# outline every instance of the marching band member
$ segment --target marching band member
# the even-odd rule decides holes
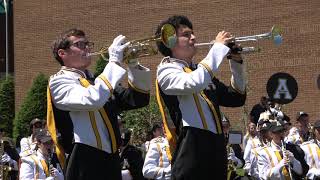
[[[227,152],[229,151],[228,158],[228,160],[233,162],[234,165],[235,163],[236,168],[240,168],[243,167],[244,163],[243,157],[243,153],[241,148],[239,144],[229,144],[229,133],[231,126],[230,122],[228,118],[226,118],[226,116],[222,114],[222,126],[224,135],[225,135],[227,147],[228,148],[229,146],[229,150],[227,148]]]
[[[170,145],[172,147],[176,146],[173,159],[172,175],[172,179],[211,179],[213,175],[217,179],[226,179],[227,171],[227,162],[225,140],[222,130],[219,106],[234,107],[239,107],[244,104],[246,98],[244,68],[242,57],[235,49],[238,45],[232,46],[232,52],[227,45],[234,39],[229,32],[222,31],[217,34],[214,44],[205,58],[197,65],[193,61],[196,53],[196,49],[195,45],[196,41],[191,21],[185,16],[173,16],[159,24],[156,34],[159,34],[163,25],[168,23],[174,26],[177,33],[175,46],[171,48],[167,48],[162,42],[157,43],[160,52],[165,56],[157,68],[157,82],[159,93],[169,111],[169,113],[175,127],[171,129],[170,133],[177,135],[169,139]],[[227,86],[218,80],[215,75],[224,58],[228,55],[232,75],[231,80],[231,85]],[[216,166],[212,167],[212,162],[215,162]],[[175,137],[180,137],[177,141]]]
[[[320,120],[317,120],[314,124],[314,141],[320,148]]]
[[[130,144],[131,134],[131,130],[125,129],[121,132],[121,137],[122,143],[120,147],[120,158],[122,170],[122,180],[144,180],[144,178],[142,172],[143,163],[144,163],[142,155],[142,151],[133,145]]]
[[[28,156],[36,151],[36,141],[35,136],[36,132],[40,130],[43,126],[43,120],[42,120],[38,118],[34,118],[30,123],[30,130],[32,133],[29,137],[25,137],[21,139],[20,144],[21,149],[20,154],[21,157],[26,156]]]
[[[303,112],[298,112],[296,120],[295,127],[291,128],[287,137],[286,140],[287,143],[297,144],[299,145],[309,140],[309,116],[307,113]]]
[[[2,178],[0,175],[0,179],[5,179],[16,180],[18,176],[18,170],[19,155],[15,148],[14,143],[12,139],[8,137],[5,137],[5,132],[3,128],[0,128],[0,161],[2,173]]]
[[[300,162],[294,157],[293,153],[285,149],[282,145],[285,130],[281,122],[277,121],[273,121],[270,128],[271,132],[272,140],[269,147],[265,147],[258,152],[258,164],[259,178],[264,180],[271,179],[277,179],[284,180],[291,177],[290,171],[292,171],[299,175],[303,174],[303,170]],[[291,170],[288,169],[291,168]]]
[[[249,122],[247,128],[247,132],[246,134],[243,138],[243,149],[245,149],[247,144],[250,139],[254,139],[255,138],[257,134],[256,127],[257,127],[255,123],[253,122]]]
[[[314,133],[315,139],[302,143],[300,146],[303,150],[305,154],[305,159],[307,163],[309,166],[309,170],[306,176],[308,180],[309,179],[312,180],[316,179],[320,179],[320,149],[317,143],[318,142],[319,134],[318,130],[320,127],[320,121],[316,121],[314,124]]]
[[[149,179],[164,180],[170,180],[171,178],[171,155],[169,151],[169,146],[168,142],[166,138],[162,136],[159,136],[151,140],[149,148],[146,155],[142,171],[145,178]]]
[[[121,141],[119,128],[117,122],[117,117],[122,111],[139,108],[145,106],[149,103],[151,83],[151,74],[149,69],[141,65],[137,62],[128,63],[128,71],[123,68],[123,51],[130,43],[124,43],[126,36],[120,35],[114,39],[112,45],[108,48],[109,54],[109,61],[100,75],[96,79],[87,69],[91,63],[91,56],[88,56],[91,50],[93,44],[89,42],[82,30],[76,29],[71,29],[60,35],[53,45],[53,54],[56,59],[61,65],[60,71],[51,77],[49,83],[47,124],[54,141],[57,145],[57,156],[62,164],[64,161],[64,153],[69,154],[66,166],[66,180],[72,180],[95,179],[108,179],[117,180],[121,179],[121,170],[118,149]],[[122,87],[119,83],[125,76],[126,72],[128,72],[128,88]],[[54,136],[61,135],[59,139]]]
[[[248,175],[257,179],[259,179],[259,175],[257,163],[258,157],[258,152],[265,147],[269,146],[269,145],[271,141],[270,129],[271,123],[267,120],[262,120],[264,121],[259,121],[258,126],[258,140],[259,140],[256,144],[256,146],[252,146],[251,145],[252,149],[250,149],[246,147],[245,151],[247,152],[245,153],[250,155],[248,156],[246,156],[244,169],[248,174]]]
[[[38,148],[35,154],[31,154],[27,156],[21,158],[21,164],[19,176],[20,176],[19,180],[32,180],[36,179],[43,180],[63,180],[64,178],[60,167],[55,168],[51,163],[51,156],[52,156],[51,152],[53,152],[53,142],[51,137],[48,131],[43,129],[41,129],[36,135],[36,139]]]

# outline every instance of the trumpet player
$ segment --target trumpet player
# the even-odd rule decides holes
[[[38,147],[36,153],[32,154],[29,155],[21,158],[21,164],[19,176],[20,176],[19,180],[32,180],[36,179],[49,180],[62,180],[64,179],[63,174],[61,170],[61,167],[58,166],[57,168],[53,167],[51,163],[50,162],[51,154],[48,152],[52,152],[54,147],[53,142],[49,133],[47,130],[41,129],[36,134],[37,147]]]
[[[279,179],[281,180],[290,179],[293,177],[292,172],[298,175],[302,175],[303,169],[301,163],[295,157],[293,153],[285,149],[283,145],[283,141],[285,130],[283,125],[281,121],[273,121],[270,128],[272,140],[269,147],[265,147],[259,151],[258,156],[258,164],[259,178],[264,180],[269,179]]]
[[[39,129],[43,128],[43,120],[38,118],[34,118],[30,123],[29,130],[31,131],[31,135],[29,137],[25,137],[21,139],[20,144],[21,149],[20,156],[22,157],[27,156],[35,152],[36,150],[36,140],[35,135],[38,130],[39,132]]]
[[[309,166],[309,170],[306,176],[307,178],[311,180],[320,179],[320,153],[319,142],[320,136],[319,138],[320,124],[320,120],[319,120],[314,123],[314,132],[314,139],[312,139],[309,141],[302,143],[300,146],[304,152],[305,154],[305,159],[307,163]]]
[[[53,47],[53,54],[55,58],[61,66],[60,71],[51,77],[49,81],[48,102],[48,116],[47,120],[48,128],[53,136],[60,134],[59,142],[57,152],[60,163],[65,163],[64,153],[69,154],[66,166],[66,180],[73,180],[96,179],[106,179],[121,180],[121,172],[120,161],[118,150],[121,141],[119,127],[117,123],[117,117],[122,111],[139,108],[148,105],[150,96],[151,80],[151,74],[149,69],[141,65],[136,61],[129,64],[127,72],[123,59],[123,53],[129,44],[129,42],[125,43],[125,36],[121,35],[116,37],[111,45],[108,49],[109,55],[109,61],[100,75],[96,79],[88,69],[91,63],[91,56],[89,56],[93,45],[87,38],[84,32],[78,29],[71,29],[60,35],[54,42]],[[124,77],[128,72],[128,88],[123,87],[119,84]],[[58,142],[56,138],[53,138],[54,142]]]
[[[170,115],[175,127],[175,132],[178,138],[175,145],[174,140],[170,145],[178,147],[175,149],[172,166],[172,179],[227,179],[227,157],[224,134],[222,133],[221,117],[219,106],[234,107],[241,107],[245,102],[246,96],[243,57],[236,51],[231,50],[227,45],[232,42],[233,38],[230,32],[222,31],[217,34],[214,45],[211,48],[205,58],[196,65],[194,57],[197,51],[195,46],[196,38],[191,21],[185,16],[172,16],[161,23],[158,27],[156,34],[160,33],[160,30],[164,24],[169,24],[173,25],[176,31],[176,42],[173,47],[168,48],[161,42],[157,43],[159,50],[164,57],[158,66],[157,71],[157,79],[159,94],[163,99],[166,106],[170,111]],[[215,77],[215,75],[226,56],[228,56],[232,75],[230,86],[226,85]]]
[[[303,111],[299,112],[298,111],[296,118],[295,127],[291,128],[287,137],[286,142],[288,143],[297,144],[299,145],[309,140],[310,134],[310,129],[309,124],[310,126],[309,119],[309,115],[305,112],[301,112]]]

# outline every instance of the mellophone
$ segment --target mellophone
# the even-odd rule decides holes
[[[129,45],[124,51],[124,62],[128,63],[128,59],[135,59],[141,57],[156,55],[159,52],[149,42],[161,42],[169,49],[174,47],[177,39],[176,32],[175,28],[170,24],[164,24],[161,29],[161,34],[153,36],[149,38],[139,39],[130,41]],[[273,26],[270,32],[265,33],[256,35],[245,36],[241,37],[235,37],[232,43],[250,42],[257,42],[260,40],[273,40],[274,44],[279,45],[282,43],[282,35],[281,37],[282,30],[277,26]],[[103,59],[108,61],[108,46],[104,46],[99,51],[87,54],[87,56],[101,56]],[[260,52],[261,48],[252,46],[253,47],[243,47],[236,50],[240,53],[249,53]],[[198,48],[211,46],[216,42],[212,41],[207,43],[196,43],[194,46]]]

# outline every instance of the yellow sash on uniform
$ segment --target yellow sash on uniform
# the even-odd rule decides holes
[[[288,171],[286,167],[283,167],[282,169],[282,173],[284,176],[286,180],[290,180],[290,177]],[[282,158],[279,151],[275,151],[275,154],[279,162],[283,159]]]
[[[53,110],[52,103],[51,93],[48,85],[47,90],[47,123],[48,131],[49,131],[53,141],[55,145],[55,148],[58,159],[60,163],[61,167],[66,167],[64,166],[65,162],[65,154],[64,150],[60,144],[58,144],[57,134],[55,122]]]

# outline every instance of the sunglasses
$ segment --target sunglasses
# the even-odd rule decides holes
[[[72,43],[71,46],[73,46],[83,50],[84,49],[88,48],[91,49],[93,48],[94,44],[93,42],[85,41],[77,41],[79,42]]]

